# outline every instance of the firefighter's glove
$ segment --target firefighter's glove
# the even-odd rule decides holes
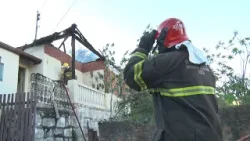
[[[168,28],[163,28],[160,33],[159,37],[157,39],[157,44],[160,45],[164,45],[164,42],[167,36],[168,30]]]
[[[168,28],[163,28],[160,33],[159,37],[157,39],[157,44],[159,53],[162,53],[166,51],[167,49],[168,48],[164,46],[164,42],[167,36],[168,32]]]
[[[154,43],[155,43],[155,38],[157,31],[155,30],[150,31],[152,32],[145,32],[143,36],[141,38],[139,44],[139,48],[143,48],[144,49],[148,52],[150,52],[152,48]]]

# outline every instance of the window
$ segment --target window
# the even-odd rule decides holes
[[[0,81],[3,81],[3,75],[4,65],[1,61],[1,55],[0,58]]]

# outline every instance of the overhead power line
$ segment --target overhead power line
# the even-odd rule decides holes
[[[73,6],[77,0],[74,0],[74,1],[71,5],[63,16],[57,24],[53,31],[53,33],[60,24],[64,18]]]
[[[47,1],[48,0],[44,0],[44,2],[40,10],[40,14],[41,13]]]

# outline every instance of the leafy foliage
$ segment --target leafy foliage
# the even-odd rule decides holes
[[[153,121],[153,117],[152,98],[149,92],[140,93],[136,92],[128,87],[125,83],[123,77],[123,70],[129,59],[128,51],[125,52],[120,62],[117,63],[117,61],[115,58],[114,43],[110,44],[106,44],[100,52],[105,58],[105,69],[104,74],[97,73],[91,72],[90,73],[91,78],[95,81],[92,85],[93,88],[99,89],[99,87],[103,87],[104,85],[105,93],[110,93],[114,94],[115,93],[118,95],[121,100],[120,101],[116,103],[115,109],[118,111],[114,111],[111,107],[111,116],[113,111],[115,113],[115,118],[123,119],[127,119],[145,123]],[[113,108],[114,107],[113,102],[113,95],[112,94],[111,99],[110,103]],[[151,30],[149,24],[144,32],[144,34],[146,30]],[[153,55],[151,54],[148,56],[152,57]],[[115,73],[113,72],[118,71]]]
[[[250,57],[249,38],[244,38],[242,39],[238,37],[239,35],[237,31],[235,31],[233,35],[233,38],[228,41],[227,43],[220,41],[216,47],[214,53],[210,53],[207,49],[204,48],[204,51],[210,55],[207,56],[210,61],[210,63],[214,64],[217,69],[216,68],[215,73],[218,79],[217,89],[216,89],[219,96],[220,105],[222,107],[235,104],[248,104],[250,103],[249,99],[250,95],[249,90],[249,85],[250,81],[247,77],[247,67],[250,62],[249,63]],[[235,68],[240,67],[241,72],[238,74],[235,69]],[[239,60],[237,63],[233,64],[230,62],[237,61],[235,60]]]
[[[153,110],[153,105],[152,96],[148,91],[138,92],[135,91],[127,87],[127,91],[128,95],[121,95],[119,96],[123,99],[118,103],[118,110],[117,114],[119,114],[122,119],[132,120],[138,122],[147,123],[151,123],[154,121]],[[120,65],[123,68],[128,60],[127,56],[124,56],[122,60],[126,60],[125,62],[121,62]],[[147,31],[153,30],[149,24],[144,31],[143,34]],[[155,54],[154,54],[151,52],[148,57],[148,58],[152,58]],[[121,74],[123,70],[124,69],[121,69]],[[138,44],[140,40],[138,38]],[[129,105],[129,109],[128,107]]]
[[[250,62],[250,45],[249,38],[240,38],[238,32],[234,31],[233,38],[226,42],[219,42],[215,49],[214,53],[211,53],[206,49],[203,50],[208,53],[208,57],[212,65],[216,68],[215,73],[217,75],[218,81],[216,88],[218,99],[219,106],[225,111],[226,108],[228,115],[226,116],[222,116],[222,122],[231,128],[232,140],[237,140],[240,136],[245,127],[244,123],[245,119],[242,119],[240,114],[234,109],[237,108],[233,105],[239,105],[243,106],[249,104],[250,104],[250,82],[249,78],[246,73],[248,73],[247,68]],[[240,68],[238,73],[237,68]]]

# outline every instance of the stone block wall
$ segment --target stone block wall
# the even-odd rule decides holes
[[[35,137],[35,141],[75,141],[79,140],[80,141],[81,135],[82,137],[81,132],[78,131],[79,127],[74,116],[72,112],[72,110],[64,109],[59,109],[59,113],[60,117],[58,120],[56,117],[55,111],[53,106],[43,105],[44,106],[37,107],[36,120]],[[86,129],[84,133],[87,133]]]
[[[82,126],[82,128],[89,128],[94,130],[95,132],[96,130],[99,136],[99,132],[98,123],[102,121],[108,121],[110,116],[110,111],[106,109],[100,109],[93,107],[81,105],[76,108],[76,111]]]
[[[51,105],[43,104],[39,104],[38,108],[37,106],[36,120],[35,137],[35,141],[84,141],[80,128],[77,122],[72,110],[67,108],[60,108],[58,109],[60,118],[56,120],[55,108]],[[93,107],[79,106],[81,107],[76,108],[75,110],[78,116],[79,120],[84,132],[86,140],[88,140],[88,129],[91,129],[95,131],[99,134],[99,132],[98,123],[105,120],[109,120],[110,112],[106,110],[97,109]]]
[[[40,74],[32,74],[31,79],[31,91],[37,93],[37,107],[36,116],[35,141],[84,141],[80,128],[78,124],[74,115],[67,96],[66,91],[62,85],[58,82],[50,79]],[[85,135],[86,140],[88,141],[88,129],[91,129],[98,132],[98,122],[109,119],[110,115],[109,109],[103,109],[97,108],[93,106],[92,107],[81,104],[74,103],[73,105],[81,126]],[[55,104],[58,108],[59,115],[59,119],[56,118],[55,110],[53,104]]]
[[[129,121],[114,122],[108,121],[109,122],[105,122],[99,123],[100,141],[151,141],[152,135],[156,126],[149,124],[140,124]],[[239,106],[229,107],[221,109],[220,108],[219,114],[221,119],[223,130],[223,141],[235,141],[245,136],[250,134],[250,105],[243,105]]]
[[[155,128],[155,125],[151,124],[143,124],[135,123],[128,121],[118,122],[114,122],[108,121],[110,122],[105,122],[99,123],[99,133],[100,131],[99,141],[151,141],[152,139],[153,132]]]

